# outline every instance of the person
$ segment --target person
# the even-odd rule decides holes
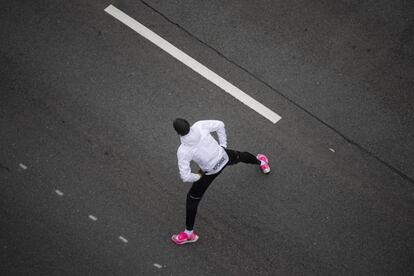
[[[204,120],[196,122],[191,127],[187,120],[180,118],[173,120],[173,127],[180,137],[181,143],[177,151],[178,166],[181,179],[185,182],[191,182],[193,183],[187,195],[186,202],[186,227],[184,231],[171,237],[173,242],[179,245],[196,242],[200,237],[193,231],[198,205],[207,189],[216,177],[219,176],[225,167],[236,164],[240,162],[250,164],[258,165],[264,174],[270,173],[269,159],[263,154],[258,154],[255,156],[248,152],[243,152],[227,149],[227,139],[224,122],[216,120]],[[192,173],[190,165],[191,160],[198,165],[200,169],[197,173]],[[212,131],[217,133],[218,141],[211,135]]]

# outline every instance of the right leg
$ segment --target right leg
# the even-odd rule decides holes
[[[236,164],[240,162],[250,164],[255,164],[259,165],[263,173],[268,174],[270,171],[269,161],[267,157],[263,154],[259,154],[256,156],[248,152],[241,152],[233,150],[227,149],[225,149],[229,157],[229,161],[227,165],[232,165]]]
[[[226,149],[226,151],[229,157],[229,160],[228,165],[232,165],[236,164],[240,162],[250,164],[255,164],[260,165],[261,162],[252,154],[248,152],[242,152],[234,150]]]

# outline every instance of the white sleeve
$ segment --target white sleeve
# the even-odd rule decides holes
[[[191,160],[191,158],[184,152],[179,149],[177,152],[178,165],[179,169],[180,176],[183,182],[195,182],[199,180],[201,178],[199,174],[195,174],[191,172],[190,164]]]
[[[209,132],[216,132],[219,140],[219,145],[225,147],[226,149],[227,145],[227,137],[225,129],[225,125],[222,121],[216,120],[205,120],[203,121],[199,121],[200,125],[204,128],[209,130]]]

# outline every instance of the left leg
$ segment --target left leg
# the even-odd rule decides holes
[[[198,236],[193,230],[194,225],[197,212],[198,206],[204,194],[209,186],[213,181],[220,173],[210,175],[203,175],[198,181],[194,182],[192,186],[187,194],[186,205],[186,230],[172,237],[173,242],[179,245],[191,242],[195,242],[198,240]]]
[[[197,211],[198,205],[207,189],[212,182],[219,174],[215,174],[213,175],[204,175],[196,182],[194,182],[192,186],[187,195],[186,204],[186,230],[193,230],[194,225]]]

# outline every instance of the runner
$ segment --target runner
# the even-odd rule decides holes
[[[177,151],[178,165],[181,178],[184,182],[193,182],[192,186],[187,195],[186,206],[186,229],[182,232],[172,236],[172,241],[179,245],[187,243],[196,242],[199,236],[193,231],[198,205],[204,193],[212,182],[223,170],[226,166],[236,164],[240,162],[245,163],[259,165],[263,173],[268,174],[270,170],[268,158],[262,154],[255,156],[248,152],[243,152],[227,149],[227,139],[224,122],[216,120],[210,120],[198,121],[191,126],[185,119],[178,118],[173,121],[174,130],[180,135],[181,143]],[[200,169],[198,173],[191,173],[190,161],[197,163]],[[218,143],[211,134],[212,132],[216,132],[218,137]]]

